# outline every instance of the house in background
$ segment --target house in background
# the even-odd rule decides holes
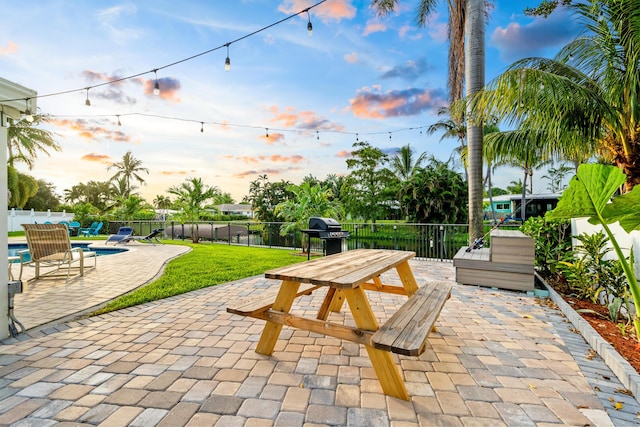
[[[223,204],[219,205],[214,206],[221,214],[226,215],[238,215],[245,216],[248,218],[254,218],[254,213],[251,208],[251,204]]]
[[[519,193],[518,195],[506,195],[496,196],[492,198],[493,206],[493,212],[488,198],[483,199],[484,205],[484,213],[486,219],[491,219],[494,211],[495,213],[495,220],[501,220],[507,218],[512,218],[516,220],[522,217],[520,208],[522,197]],[[526,218],[537,216],[542,216],[548,211],[552,210],[556,207],[561,194],[555,193],[542,193],[538,194],[526,194],[525,212]]]

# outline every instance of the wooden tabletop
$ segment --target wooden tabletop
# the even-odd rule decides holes
[[[276,279],[325,286],[329,286],[340,289],[356,287],[392,268],[406,262],[415,256],[415,252],[377,249],[358,249],[327,256],[309,261],[267,271],[265,277],[271,279]]]

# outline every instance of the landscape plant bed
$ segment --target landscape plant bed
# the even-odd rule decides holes
[[[637,354],[639,350],[632,327],[626,330],[624,335],[616,323],[607,318],[602,318],[598,315],[584,310],[592,310],[606,315],[607,308],[605,306],[562,294],[559,290],[563,286],[557,284],[553,285],[536,273],[536,282],[543,285],[549,292],[549,299],[540,301],[541,303],[560,310],[573,325],[573,332],[581,335],[592,348],[591,352],[584,356],[588,359],[600,356],[618,378],[629,394],[640,403],[640,359]]]
[[[639,374],[640,372],[640,346],[631,325],[618,326],[624,322],[616,323],[612,322],[608,317],[608,309],[604,305],[598,304],[568,296],[562,296],[569,305],[598,332],[601,337],[612,345],[620,355],[630,363]]]

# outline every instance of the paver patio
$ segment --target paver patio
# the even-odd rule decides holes
[[[411,399],[407,402],[383,395],[363,346],[285,327],[271,358],[254,352],[264,322],[226,313],[225,301],[258,294],[279,282],[256,276],[100,316],[45,328],[30,338],[6,341],[0,347],[0,425],[45,425],[60,423],[113,426],[122,425],[312,426],[327,425],[370,426],[539,426],[562,425],[626,426],[635,424],[640,406],[634,398],[614,391],[622,386],[599,358],[590,358],[589,348],[558,310],[522,293],[456,285],[437,322],[438,332],[430,335],[431,348],[419,357],[394,356],[406,382]],[[451,263],[410,261],[419,283],[428,279],[453,280],[454,272]],[[380,319],[386,318],[400,306],[404,297],[377,293],[371,296],[373,310]],[[99,262],[102,283],[88,283],[93,271],[85,279],[85,293],[101,289],[121,274],[136,279],[117,265],[114,272]],[[64,306],[66,300],[48,299],[48,305]],[[323,293],[317,292],[304,298],[323,298]],[[612,409],[616,401],[623,404],[622,410]],[[314,305],[303,302],[293,310]],[[156,250],[158,258],[171,256]],[[383,279],[393,284],[394,274]],[[345,313],[333,314],[338,321]],[[127,261],[127,269],[136,269]]]

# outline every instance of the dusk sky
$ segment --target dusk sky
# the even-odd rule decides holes
[[[441,1],[441,9],[424,29],[415,25],[415,9],[419,0],[402,0],[396,13],[379,19],[366,0],[329,0],[309,11],[314,36],[307,36],[307,12],[253,35],[249,35],[317,3],[309,0],[283,0],[87,1],[45,0],[33,2],[0,2],[0,77],[38,91],[38,111],[54,116],[46,128],[54,132],[63,151],[40,155],[33,170],[19,169],[55,185],[58,194],[80,182],[108,180],[114,173],[106,168],[129,151],[149,169],[145,184],[138,191],[149,201],[190,177],[199,177],[239,200],[248,193],[249,183],[265,173],[271,182],[286,179],[298,185],[306,174],[322,179],[328,174],[347,174],[346,160],[356,139],[366,141],[392,155],[400,147],[410,143],[417,153],[426,152],[446,161],[458,142],[452,139],[440,141],[441,134],[425,135],[426,128],[440,119],[436,112],[447,103],[447,2]],[[570,16],[560,10],[547,19],[525,17],[523,8],[539,4],[539,0],[513,1],[496,1],[486,27],[486,79],[491,80],[516,59],[532,56],[552,56],[577,34],[579,28]],[[493,176],[494,185],[504,187],[521,177],[521,171],[502,167]],[[546,181],[538,180],[545,171],[538,171],[534,192],[545,191]],[[140,75],[115,84],[93,87],[117,78]],[[161,95],[153,95],[156,68]],[[224,70],[228,42],[231,70]],[[210,53],[182,61],[211,49]]]

